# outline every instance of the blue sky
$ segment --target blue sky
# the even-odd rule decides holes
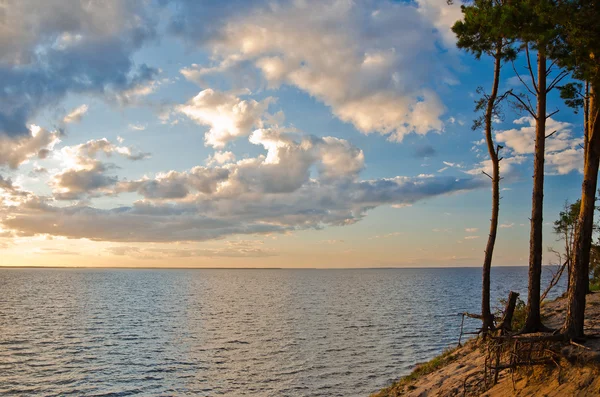
[[[0,43],[0,84],[4,87],[0,115],[0,244],[3,253],[0,265],[326,267],[419,266],[480,266],[489,225],[490,183],[482,174],[487,156],[481,131],[471,131],[477,86],[490,86],[491,62],[485,58],[478,61],[456,49],[449,27],[460,15],[460,9],[436,0],[420,0],[415,2],[357,1],[202,2],[175,0],[95,3],[73,1],[67,17],[64,2],[8,2],[4,10],[13,20]],[[507,147],[504,151],[500,231],[495,263],[502,265],[527,264],[533,141],[531,122],[506,105],[504,118],[494,124],[496,139]],[[547,109],[562,109],[548,124],[558,131],[548,142],[545,200],[545,245],[557,245],[550,225],[566,201],[578,198],[581,181],[581,117],[566,108],[554,94]],[[504,65],[501,90],[522,90],[510,65]],[[523,58],[514,65],[523,72]]]

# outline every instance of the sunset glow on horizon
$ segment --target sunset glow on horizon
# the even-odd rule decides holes
[[[220,2],[120,0],[97,2],[24,0],[0,5],[2,19],[0,47],[0,266],[321,268],[481,266],[490,219],[490,163],[481,130],[471,131],[478,85],[489,86],[491,64],[459,52],[450,26],[461,17],[460,6],[437,0],[393,1],[229,1],[226,8]],[[501,216],[493,266],[527,265],[529,245],[532,161],[535,126],[533,119],[510,108],[495,123],[495,139],[503,148]],[[547,122],[546,165],[544,246],[558,245],[552,226],[565,201],[578,199],[581,188],[582,118],[564,108]],[[500,85],[504,91],[520,84],[509,66]],[[550,112],[562,102],[557,92],[548,97]],[[556,259],[548,252],[544,265]]]

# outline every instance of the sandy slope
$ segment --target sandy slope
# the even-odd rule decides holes
[[[586,334],[597,338],[591,338],[584,344],[589,350],[574,346],[566,346],[561,351],[562,357],[558,358],[556,364],[549,366],[539,366],[521,369],[513,374],[508,370],[502,371],[498,385],[484,392],[482,388],[483,371],[485,357],[476,345],[475,341],[471,341],[453,353],[455,359],[448,364],[411,382],[400,382],[373,395],[373,397],[418,396],[495,396],[600,396],[600,293],[588,294],[586,317]],[[543,305],[544,324],[554,328],[559,328],[563,321],[565,312],[564,299]]]

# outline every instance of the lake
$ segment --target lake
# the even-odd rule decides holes
[[[477,268],[419,269],[293,270],[188,269],[0,269],[0,395],[151,396],[179,395],[210,396],[366,396],[409,372],[415,363],[431,359],[446,347],[456,345],[460,327],[459,311],[479,312],[481,271]],[[492,303],[506,296],[510,289],[517,291],[526,299],[527,271],[525,267],[493,268],[492,279]],[[542,286],[546,286],[549,275],[545,270]],[[470,320],[467,326],[473,329],[478,323]]]

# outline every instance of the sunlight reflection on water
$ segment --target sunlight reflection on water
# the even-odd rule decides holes
[[[211,269],[195,270],[25,269],[0,269],[0,395],[158,395],[366,396],[408,372],[415,363],[429,359],[457,341],[461,319],[454,314],[464,311],[476,312],[479,305],[480,269],[456,269],[268,270]],[[527,268],[495,268],[493,272],[493,303],[513,289],[525,295]]]

